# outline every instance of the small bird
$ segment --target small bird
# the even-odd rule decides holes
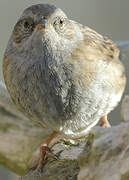
[[[95,126],[102,117],[100,125],[103,126],[108,125],[107,114],[116,107],[121,98],[125,88],[126,80],[125,71],[123,66],[119,59],[119,50],[116,45],[116,44],[106,37],[104,37],[93,30],[74,21],[69,19],[63,11],[53,5],[47,4],[37,4],[25,9],[14,28],[6,49],[3,60],[3,73],[6,86],[11,97],[17,108],[27,117],[32,121],[38,123],[43,127],[47,129],[51,128],[53,132],[41,146],[41,156],[37,168],[41,168],[50,142],[59,132],[70,139],[77,139],[85,136],[91,128]]]

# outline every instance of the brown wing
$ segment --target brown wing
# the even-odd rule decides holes
[[[83,59],[89,59],[94,60],[92,59],[105,60],[111,61],[117,59],[118,59],[119,55],[119,49],[118,49],[116,44],[112,41],[106,37],[103,36],[88,27],[82,25],[78,23],[77,23],[78,25],[81,29],[83,35],[83,39],[77,47],[74,52],[73,51],[74,56],[78,56],[80,58],[82,55],[83,53]],[[75,21],[74,23],[76,23]]]

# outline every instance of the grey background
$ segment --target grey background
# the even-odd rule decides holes
[[[32,4],[43,3],[43,2],[55,4],[58,8],[59,7],[65,11],[69,18],[73,19],[83,24],[92,28],[103,35],[105,35],[109,37],[113,40],[129,40],[129,0],[73,0],[50,0],[46,1],[42,0],[20,0],[22,1],[14,0],[0,0],[0,66],[1,68],[2,59],[4,51],[5,48],[10,35],[14,25],[24,9]],[[14,175],[3,167],[0,167],[0,180],[14,180],[18,178]],[[119,122],[120,118],[120,106],[109,115],[109,117],[111,124],[116,124]],[[126,67],[126,71],[129,78],[129,53],[124,52],[126,53],[125,54],[123,61]],[[129,86],[128,87],[127,85],[125,94],[129,93]],[[0,80],[2,77],[2,72],[0,67]]]

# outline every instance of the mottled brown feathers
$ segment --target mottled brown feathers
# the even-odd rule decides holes
[[[79,46],[76,48],[73,54],[75,55],[73,56],[79,56],[79,57],[83,54],[84,57],[81,58],[86,59],[90,59],[92,60],[97,58],[99,60],[105,60],[110,61],[115,60],[119,58],[119,49],[118,49],[116,44],[112,41],[106,37],[103,36],[91,29],[90,28],[79,24],[80,27],[82,31],[84,40],[80,42]]]

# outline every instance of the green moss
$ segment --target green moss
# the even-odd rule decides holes
[[[4,116],[7,116],[11,117],[15,119],[20,119],[19,116],[17,116],[12,113],[8,111],[3,107],[0,107],[0,114]]]
[[[46,164],[43,169],[43,171],[42,173],[38,171],[34,171],[30,173],[23,177],[22,176],[22,180],[77,180],[78,172],[79,174],[79,169],[78,162],[75,160],[53,160],[51,157]]]
[[[84,150],[80,156],[79,162],[81,166],[82,166],[89,163],[89,160],[90,162],[93,155],[94,157],[94,150],[92,146],[94,139],[94,134],[90,133],[88,137],[87,136],[87,140]],[[84,156],[85,154],[85,158]]]
[[[122,175],[120,180],[129,180],[129,171],[127,172],[126,173]]]
[[[20,163],[20,167],[18,164],[14,164],[14,162],[10,161],[8,160],[10,159],[5,158],[5,156],[0,155],[0,164],[1,164],[7,168],[11,170],[17,174],[22,175],[24,175],[26,172],[27,166],[26,168],[25,163],[22,163],[22,166]]]
[[[0,123],[0,129],[2,132],[6,132],[11,129],[12,130],[19,130],[19,129],[18,125],[15,125],[11,123],[2,123],[4,122]]]

